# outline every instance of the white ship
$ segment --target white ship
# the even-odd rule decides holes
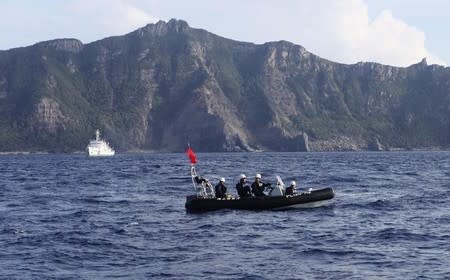
[[[97,128],[96,133],[96,138],[95,140],[91,140],[88,146],[87,147],[88,155],[92,157],[99,156],[113,156],[115,153],[114,149],[112,149],[108,143],[100,138],[100,132]]]

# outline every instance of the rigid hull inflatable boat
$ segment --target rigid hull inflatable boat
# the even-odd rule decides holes
[[[334,190],[331,188],[324,188],[322,189],[312,190],[298,194],[285,196],[273,196],[251,197],[247,197],[241,198],[237,197],[217,198],[212,198],[196,195],[192,195],[187,197],[185,206],[187,210],[200,212],[205,211],[210,211],[222,209],[232,209],[255,210],[276,210],[298,208],[309,208],[322,206],[335,196]]]
[[[314,190],[311,188],[305,192],[286,195],[286,189],[280,176],[276,176],[277,180],[276,185],[268,187],[269,191],[262,196],[238,197],[227,195],[222,198],[217,198],[213,187],[208,180],[198,175],[195,168],[196,158],[192,151],[188,151],[188,155],[191,160],[191,172],[192,182],[197,195],[191,195],[187,196],[185,206],[188,211],[209,211],[223,209],[265,210],[272,209],[308,208],[322,206],[336,195],[331,187]]]

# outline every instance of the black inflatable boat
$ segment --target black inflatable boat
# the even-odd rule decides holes
[[[187,196],[185,206],[188,211],[198,212],[218,210],[221,209],[233,209],[256,210],[267,210],[272,209],[272,210],[296,208],[306,208],[322,206],[324,204],[335,196],[334,190],[331,188],[323,188],[289,196],[267,196],[259,197],[237,198],[233,197],[227,198],[206,198],[195,195]]]

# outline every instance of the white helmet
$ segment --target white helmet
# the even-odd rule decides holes
[[[295,181],[291,181],[291,185],[296,186],[296,182]]]
[[[225,178],[221,177],[219,181],[221,182],[225,182]]]
[[[261,179],[261,174],[257,173],[259,174],[256,174],[255,178]]]
[[[246,175],[245,174],[241,174],[240,177],[241,179],[245,179],[246,177]]]

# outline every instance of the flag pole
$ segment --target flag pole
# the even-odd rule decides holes
[[[193,183],[194,191],[197,192],[197,185],[195,179],[195,177],[197,177],[196,169],[195,168],[196,160],[196,156],[191,147],[189,142],[187,143],[188,147],[186,151],[186,153],[191,163],[191,168],[190,168],[192,183]]]

